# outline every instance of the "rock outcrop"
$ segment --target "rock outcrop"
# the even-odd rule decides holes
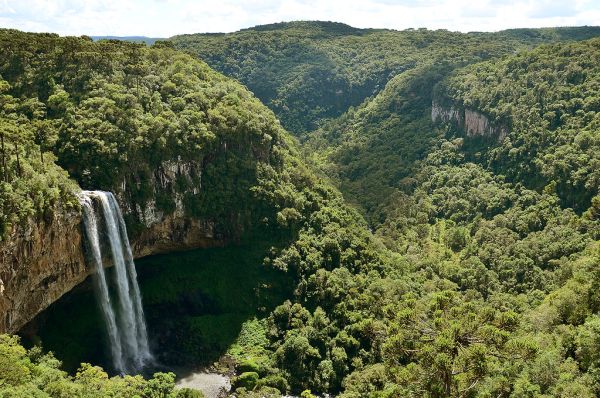
[[[81,213],[76,210],[59,212],[50,220],[29,224],[27,228],[15,227],[8,239],[0,244],[0,315],[0,332],[15,332],[38,313],[82,281],[89,275],[90,271],[85,261],[82,246]]]
[[[137,258],[155,254],[200,248],[220,246],[224,245],[224,240],[215,236],[214,231],[214,224],[209,221],[183,217],[175,217],[171,215],[164,217],[160,222],[156,222],[146,229],[143,230],[139,236],[131,242],[135,257]]]
[[[80,283],[94,271],[86,262],[83,243],[82,216],[80,209],[63,210],[56,212],[51,219],[32,222],[26,227],[15,227],[9,237],[0,243],[0,333],[14,333],[60,297]],[[170,215],[156,209],[155,201],[146,202],[143,209],[138,205],[133,205],[128,201],[127,186],[116,194],[124,213],[135,216],[142,227],[132,239],[131,245],[136,258],[154,254],[198,248],[222,246],[226,239],[215,234],[214,222],[186,216],[180,197],[182,193],[172,192],[175,202],[175,209]],[[188,188],[197,194],[200,189],[200,169],[198,165],[186,164],[176,161],[161,166],[154,174],[154,189],[169,191],[177,178],[185,178],[195,182]]]
[[[496,126],[492,124],[487,116],[476,110],[455,106],[456,105],[444,106],[433,100],[431,116],[434,123],[453,123],[466,134],[467,137],[486,137],[502,141],[508,134],[508,128],[505,126]]]

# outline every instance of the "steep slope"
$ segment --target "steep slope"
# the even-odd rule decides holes
[[[585,211],[600,188],[600,137],[597,132],[600,125],[600,99],[598,93],[600,85],[600,40],[595,39],[579,43],[544,46],[534,51],[505,59],[499,62],[478,64],[460,71],[439,87],[436,94],[438,106],[478,111],[486,124],[505,131],[490,148],[483,148],[479,162],[489,163],[491,169],[525,185],[538,190],[549,184],[553,184],[565,207],[571,207],[579,211]]]
[[[213,244],[210,240],[232,241],[262,225],[273,234],[281,226],[288,234],[299,230],[305,217],[317,208],[313,202],[322,198],[324,205],[337,196],[330,191],[318,188],[319,182],[298,162],[293,143],[277,123],[273,115],[239,85],[213,71],[204,64],[169,48],[148,48],[120,42],[93,42],[83,39],[5,31],[2,35],[3,55],[1,61],[4,92],[3,122],[19,125],[5,134],[6,179],[3,183],[3,268],[4,297],[10,302],[11,293],[30,291],[19,284],[34,278],[26,272],[36,267],[25,265],[44,240],[32,232],[32,226],[40,225],[40,229],[58,228],[72,210],[77,225],[76,186],[54,162],[60,164],[83,188],[115,190],[128,217],[128,225],[138,255]],[[45,290],[58,281],[56,275],[44,275]],[[45,234],[57,242],[66,234],[56,229]],[[53,244],[40,252],[39,261],[50,261],[43,255],[51,253]],[[81,255],[66,262],[80,264]],[[7,327],[12,330],[22,324],[22,320]],[[74,247],[81,240],[71,236]],[[75,272],[80,280],[84,274]],[[305,195],[317,195],[307,200]]]
[[[346,205],[342,196],[301,161],[294,140],[279,126],[274,115],[240,85],[211,70],[206,64],[161,44],[149,49],[131,44],[3,31],[0,71],[4,96],[3,122],[14,126],[6,136],[3,194],[4,248],[36,225],[55,227],[63,211],[78,212],[69,175],[81,186],[115,190],[128,214],[134,240],[157,250],[175,249],[154,244],[162,235],[147,232],[159,223],[163,232],[176,230],[163,221],[171,216],[183,221],[184,231],[199,231],[199,221],[208,222],[224,243],[262,241],[251,255],[274,272],[285,272],[293,281],[293,294],[270,311],[247,321],[227,353],[233,358],[238,376],[233,380],[237,397],[279,397],[284,392],[332,393],[345,398],[413,396],[448,397],[517,396],[594,397],[599,393],[599,265],[600,209],[596,191],[580,200],[582,209],[569,209],[565,185],[574,180],[570,172],[531,182],[497,150],[512,139],[547,156],[559,137],[576,159],[595,159],[596,114],[594,94],[598,40],[546,47],[456,71],[438,64],[423,64],[395,77],[375,99],[318,132],[313,138],[329,145],[313,156],[313,161],[333,176],[345,176],[341,186],[361,201],[360,183],[352,184],[354,176],[374,181],[374,189],[390,189],[365,200],[384,209],[374,237],[359,214]],[[49,360],[34,350],[27,354],[11,340],[0,344],[11,356],[1,355],[2,394],[73,396],[71,383],[44,383],[36,368]],[[563,110],[556,131],[540,117],[541,102],[553,97]],[[187,286],[175,275],[148,288],[153,301],[159,293],[178,294]],[[28,283],[28,264],[17,260],[18,278],[3,259],[1,278]],[[538,69],[555,78],[542,80],[557,97],[531,95]],[[116,387],[97,371],[86,366],[73,381],[102,379],[97,390]],[[510,64],[524,75],[510,90]],[[15,284],[4,284],[2,299],[15,297]],[[571,162],[564,170],[579,169],[585,178],[595,173]],[[50,199],[38,205],[30,185]],[[186,283],[194,279],[194,264],[185,267]],[[25,239],[17,253],[41,243]],[[547,67],[526,69],[540,58]],[[197,324],[196,333],[217,334]],[[192,335],[186,349],[199,350]],[[538,135],[529,137],[529,124]]]
[[[557,75],[556,79],[540,80],[564,102],[563,91],[576,104],[592,101],[596,93],[586,87],[595,87],[597,39],[579,43],[555,45],[467,68],[449,76],[445,70],[430,65],[395,77],[378,97],[336,121],[316,133],[308,142],[312,159],[335,179],[342,174],[341,185],[346,193],[358,188],[357,200],[382,205],[382,216],[372,223],[385,244],[398,254],[399,267],[363,278],[352,277],[343,269],[317,269],[300,292],[307,295],[301,308],[293,302],[276,309],[268,320],[269,343],[276,348],[275,361],[295,391],[308,386],[319,392],[341,390],[340,397],[430,396],[435,397],[594,396],[598,395],[598,357],[592,348],[597,338],[600,223],[596,188],[588,194],[597,199],[577,201],[582,208],[573,210],[563,198],[565,192],[558,188],[567,180],[534,184],[519,176],[520,164],[505,162],[495,163],[497,150],[514,137],[524,137],[530,124],[538,136],[523,141],[549,151],[557,144],[555,132],[535,122],[529,114],[539,115],[540,101],[554,98],[530,95],[535,80],[527,75],[544,69],[544,76]],[[469,97],[492,99],[518,112],[511,114],[515,119],[523,115],[522,132],[491,116],[496,108],[473,107]],[[513,84],[500,72],[493,77],[475,71],[502,70],[504,65],[522,65],[523,81]],[[583,112],[572,111],[564,119],[567,127],[595,121],[594,108]],[[587,178],[595,173],[581,164],[565,168]],[[569,146],[576,159],[590,159],[586,147]],[[588,129],[569,131],[573,141],[578,134],[598,135],[593,123]],[[584,79],[569,82],[564,70],[577,69]],[[538,57],[548,61],[546,68],[539,68]],[[286,257],[294,262],[295,251]],[[370,182],[374,193],[363,185]],[[324,358],[322,346],[330,352]],[[532,161],[523,153],[523,162]]]
[[[373,177],[375,187],[386,186],[385,173],[401,172],[407,177],[386,195],[367,198],[372,204],[384,199],[383,215],[372,223],[387,246],[403,255],[413,273],[429,281],[424,286],[444,286],[427,313],[422,313],[423,300],[411,305],[383,300],[390,312],[398,315],[387,323],[391,334],[382,347],[382,367],[372,366],[356,371],[345,380],[346,397],[419,394],[421,387],[434,396],[519,396],[528,390],[534,396],[597,396],[597,357],[588,346],[597,337],[598,279],[600,225],[598,187],[595,183],[597,121],[598,38],[583,42],[545,46],[497,61],[478,64],[456,71],[428,94],[434,104],[419,107],[408,89],[418,76],[388,83],[395,91],[386,92],[339,124],[346,129],[319,132],[328,142],[338,142],[323,169],[349,177],[357,176],[356,187]],[[396,141],[405,142],[406,148],[370,145],[393,135],[388,129],[396,119],[410,121],[413,114],[424,123],[395,129]],[[395,150],[405,157],[416,152],[415,145],[425,158],[407,168],[394,162]],[[353,153],[366,160],[333,163],[345,147],[356,148]],[[486,321],[477,316],[490,311]],[[493,314],[496,309],[503,312],[498,319]]]
[[[350,107],[360,105],[365,99],[378,93],[390,79],[399,73],[425,64],[442,63],[458,64],[482,60],[548,41],[583,39],[599,35],[600,29],[591,27],[536,30],[517,30],[495,33],[473,33],[465,34],[443,30],[431,31],[425,29],[398,31],[378,29],[359,29],[333,22],[301,21],[260,26],[228,34],[200,34],[176,36],[170,39],[177,48],[189,51],[226,75],[237,79],[248,87],[268,106],[274,111],[286,129],[298,135],[315,129],[325,120],[338,117]]]
[[[445,65],[428,65],[395,76],[376,97],[357,108],[349,111],[339,118],[332,121],[310,134],[304,143],[305,152],[308,159],[338,184],[346,199],[364,212],[370,223],[376,226],[385,219],[384,207],[395,192],[412,189],[414,181],[412,176],[418,168],[418,161],[424,159],[434,146],[442,134],[432,124],[430,109],[434,86],[452,69]]]
[[[2,121],[7,128],[3,129],[2,239],[3,330],[15,331],[43,308],[83,279],[90,272],[82,262],[79,206],[75,196],[77,187],[55,163],[59,163],[81,186],[115,191],[127,216],[136,256],[178,249],[216,245],[237,238],[251,221],[244,217],[240,200],[250,197],[249,187],[256,178],[257,163],[270,161],[271,140],[280,141],[279,128],[273,119],[249,93],[202,64],[172,50],[149,49],[119,42],[93,43],[87,39],[63,38],[53,35],[33,35],[3,30],[1,41],[4,51],[0,60],[3,91]],[[235,183],[230,184],[222,176],[226,170]],[[219,201],[213,200],[210,195],[219,196]]]
[[[80,210],[75,196],[79,186],[114,190],[128,217],[127,221],[138,255],[261,237],[266,248],[260,257],[266,265],[290,273],[299,287],[294,301],[305,301],[301,292],[309,277],[322,267],[346,270],[352,278],[394,267],[387,252],[368,231],[360,216],[345,205],[340,195],[301,163],[294,142],[277,122],[273,114],[240,85],[211,70],[207,65],[165,46],[149,48],[133,44],[40,34],[1,30],[2,123],[8,127],[3,131],[2,234],[1,290],[3,330],[14,331],[88,274],[81,251]],[[44,384],[26,375],[2,385],[2,394],[70,395],[70,384]],[[1,377],[7,381],[9,370],[32,359],[17,347],[18,356],[2,359]],[[287,389],[278,377],[266,382]],[[197,234],[210,242],[187,239]],[[269,359],[274,357],[274,351],[267,351]],[[280,372],[274,367],[268,375]]]

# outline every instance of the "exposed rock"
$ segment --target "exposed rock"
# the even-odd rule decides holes
[[[26,228],[15,227],[9,237],[0,243],[0,332],[14,333],[64,294],[80,283],[94,271],[86,264],[83,246],[82,217],[80,210],[74,209],[56,213],[51,220],[32,221]],[[156,208],[155,200],[151,200],[143,206],[129,203],[126,183],[119,184],[125,190],[115,193],[124,213],[135,215],[143,226],[142,230],[137,232],[131,243],[135,258],[154,254],[189,249],[222,246],[225,240],[220,236],[215,235],[213,222],[209,220],[195,219],[185,215],[181,196],[187,192],[175,192],[174,188],[177,178],[186,178],[190,184],[189,192],[196,194],[200,191],[201,166],[196,162],[176,161],[163,163],[154,174],[154,193],[160,190],[169,192],[175,200],[175,210],[168,215]]]
[[[432,104],[432,110],[431,115],[433,123],[454,123],[469,137],[485,137],[494,138],[498,141],[502,141],[508,134],[508,128],[505,126],[494,126],[489,120],[489,118],[479,111],[467,108],[462,108],[452,105],[448,107],[443,106],[434,101]]]
[[[444,107],[433,101],[432,106],[432,111],[431,116],[433,122],[442,122],[446,123],[452,121],[459,123],[461,119],[461,112],[453,106],[448,107]]]
[[[199,370],[199,371],[190,373],[181,378],[176,381],[176,388],[188,388],[202,391],[206,398],[215,398],[226,397],[231,389],[231,383],[229,377],[226,375]]]
[[[27,229],[15,227],[8,239],[0,244],[0,278],[4,287],[0,295],[0,332],[15,332],[38,313],[86,278],[90,272],[85,262],[82,247],[81,216],[77,210],[59,212],[49,221],[30,223]]]
[[[203,248],[220,246],[224,243],[222,239],[216,239],[213,231],[214,227],[213,222],[181,217],[167,216],[159,222],[153,224],[148,228],[142,231],[139,237],[132,242],[132,249],[137,257],[142,257],[147,255],[199,248]]]

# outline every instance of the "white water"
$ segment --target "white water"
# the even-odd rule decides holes
[[[90,251],[90,256],[97,274],[96,281],[97,285],[98,299],[106,324],[114,367],[119,371],[123,371],[124,367],[121,343],[118,333],[115,315],[112,306],[105,274],[102,261],[96,215],[94,211],[92,199],[86,195],[82,195],[81,198],[84,214],[84,224]]]
[[[83,191],[80,196],[84,211],[84,223],[92,261],[97,272],[98,298],[106,324],[114,368],[121,373],[128,373],[137,372],[152,359],[148,344],[148,340],[140,293],[132,254],[123,217],[117,202],[112,193],[101,191]],[[108,247],[115,270],[116,304],[111,299],[103,266],[102,247]],[[102,226],[98,225],[99,217],[105,222]],[[94,207],[95,203],[99,203],[99,210]]]

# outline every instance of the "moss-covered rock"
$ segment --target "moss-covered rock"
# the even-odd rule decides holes
[[[248,390],[252,390],[256,386],[259,379],[258,373],[254,372],[245,372],[234,378],[233,383],[233,388],[244,388]]]

